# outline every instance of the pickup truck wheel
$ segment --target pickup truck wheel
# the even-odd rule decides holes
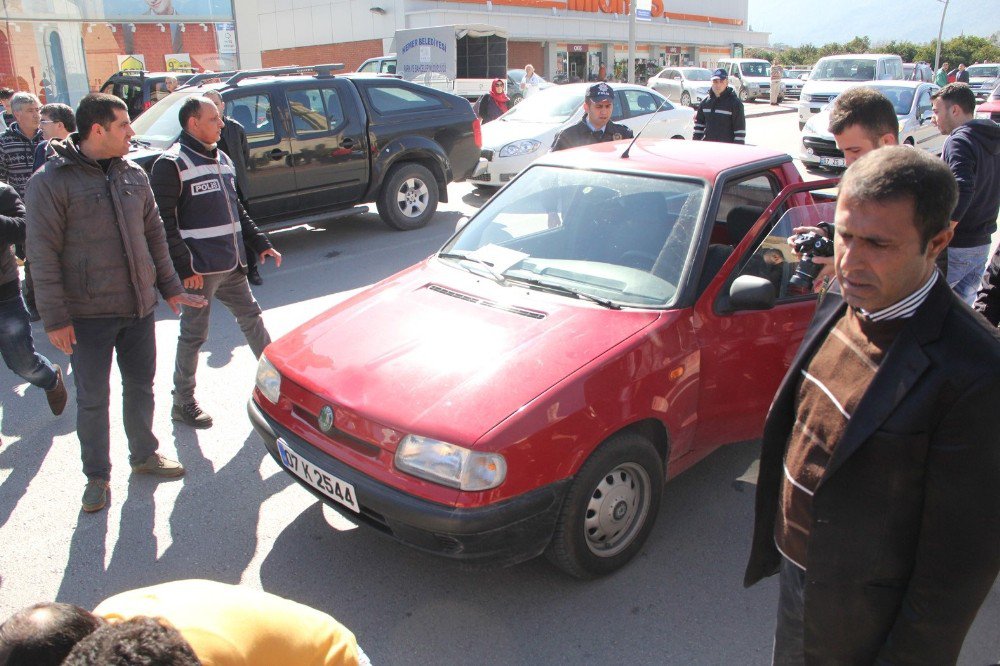
[[[685,91],[681,94],[680,101],[681,105],[686,106],[691,106],[691,97],[689,93]]]
[[[662,463],[653,445],[643,436],[628,432],[615,435],[602,444],[581,467],[566,496],[546,555],[553,564],[574,577],[588,579],[611,573],[623,566],[638,552],[651,531],[661,502],[664,475]]]
[[[420,164],[405,163],[396,166],[389,173],[376,203],[379,214],[388,225],[399,230],[411,230],[424,227],[436,211],[439,196],[437,182],[431,172]]]

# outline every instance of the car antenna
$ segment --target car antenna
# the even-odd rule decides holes
[[[622,159],[629,159],[629,154],[632,147],[642,133],[648,126],[655,116],[663,107],[668,101],[665,96],[662,101],[655,111],[651,114],[649,118],[640,130],[635,135],[630,143],[621,156]]]

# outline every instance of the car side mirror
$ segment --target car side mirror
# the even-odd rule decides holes
[[[933,117],[933,110],[924,108],[920,111],[919,118],[921,123],[932,121]]]
[[[730,310],[767,310],[774,307],[776,297],[774,285],[767,279],[751,275],[741,275],[734,280],[730,287],[728,305]]]
[[[462,229],[467,225],[471,218],[468,216],[463,216],[458,219],[456,224],[455,231],[456,233]]]

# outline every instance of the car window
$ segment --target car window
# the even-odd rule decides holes
[[[747,62],[741,64],[742,72],[743,76],[756,77],[764,77],[768,76],[768,71],[769,67],[766,63],[760,62]]]
[[[721,196],[718,212],[716,216],[716,224],[726,225],[726,236],[733,247],[739,244],[752,224],[777,195],[781,188],[777,181],[770,173],[762,173],[730,182],[725,185]],[[733,209],[741,208],[746,213],[746,209],[753,209],[758,212],[748,222],[746,214],[738,214],[731,220]]]
[[[403,113],[417,111],[422,111],[443,108],[444,104],[437,97],[401,86],[389,85],[376,85],[367,87],[366,92],[369,101],[374,109],[381,114]]]
[[[371,61],[363,64],[357,71],[365,73],[375,73],[378,65],[378,61]]]
[[[381,62],[381,73],[394,74],[396,73],[396,66],[397,64],[395,60],[386,60]]]
[[[265,93],[230,98],[226,103],[225,114],[243,125],[249,142],[275,139],[275,134],[271,100],[269,95]]]
[[[625,90],[623,94],[628,113],[632,117],[647,115],[655,111],[663,101],[663,109],[669,109],[673,108],[668,102],[664,102],[663,98],[655,95],[648,91],[632,90]]]
[[[932,108],[930,93],[929,88],[923,88],[920,92],[917,101],[917,114],[918,116],[924,112]]]
[[[613,109],[611,119],[614,122],[620,122],[625,116],[625,99],[622,91],[616,91],[613,103]]]
[[[294,89],[286,92],[294,128],[297,135],[306,135],[319,132],[327,132],[335,130],[344,124],[345,116],[337,91],[332,88],[310,88],[308,89]]]

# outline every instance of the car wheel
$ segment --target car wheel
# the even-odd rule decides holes
[[[784,99],[784,96],[779,95],[777,99],[777,103],[779,104],[783,103]]]
[[[546,552],[548,559],[563,571],[577,578],[588,579],[608,574],[625,565],[639,550],[648,536],[655,521],[661,501],[664,477],[662,462],[654,446],[643,436],[628,432],[615,435],[602,444],[582,466],[571,485],[558,518],[552,540]]]
[[[740,100],[745,103],[749,101],[749,94],[746,88],[744,87],[740,89],[738,95]]]
[[[691,106],[691,97],[689,93],[685,91],[681,94],[680,101],[681,105],[686,106]]]
[[[516,105],[523,99],[523,94],[516,93],[509,96],[508,109]]]
[[[423,166],[413,163],[405,163],[395,166],[389,173],[376,203],[381,218],[390,226],[399,230],[411,230],[424,227],[434,214],[438,203],[438,185],[432,173]]]

